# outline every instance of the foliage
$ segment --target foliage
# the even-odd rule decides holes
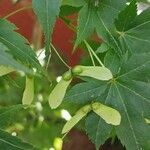
[[[137,13],[137,0],[132,0],[127,6],[127,0],[62,0],[32,0],[32,6],[38,20],[42,27],[45,37],[46,61],[48,61],[45,66],[41,65],[35,53],[26,39],[16,31],[16,26],[8,21],[7,18],[0,18],[0,99],[1,106],[0,110],[0,149],[9,149],[13,150],[20,149],[36,149],[32,144],[36,144],[36,147],[48,149],[49,147],[53,147],[53,143],[48,140],[44,143],[42,140],[52,134],[52,138],[61,136],[61,130],[64,123],[60,115],[60,110],[66,108],[74,115],[65,125],[62,131],[63,134],[69,132],[72,127],[82,119],[85,120],[85,126],[81,126],[94,144],[97,150],[109,138],[117,137],[121,142],[124,147],[128,150],[150,150],[150,127],[148,123],[150,119],[150,53],[149,49],[150,45],[150,8],[148,8],[140,14]],[[63,60],[52,43],[52,35],[56,20],[59,16],[66,24],[70,28],[77,34],[74,43],[74,47],[72,51],[75,52],[77,47],[82,47],[89,55],[91,60],[87,63],[71,67]],[[52,53],[52,49],[68,70],[60,70],[65,72],[58,84],[54,78],[55,74],[50,67],[49,62],[54,63],[50,60]],[[13,136],[7,132],[12,132],[18,122],[19,126],[22,123],[24,127],[17,128],[23,133],[18,132],[22,138],[31,141],[31,145]],[[78,12],[77,27],[73,25],[71,20],[67,16]],[[97,48],[94,48],[95,43],[91,38],[93,34],[98,36]],[[38,134],[42,128],[44,133],[41,138]],[[73,80],[79,78],[79,83]],[[17,98],[20,101],[12,101]],[[47,71],[44,66],[51,70]],[[51,110],[58,107],[61,109]],[[48,80],[50,75],[51,83]],[[38,143],[35,139],[41,140]],[[61,119],[60,123],[56,121]],[[24,81],[26,76],[26,84]],[[28,136],[26,134],[31,131]]]

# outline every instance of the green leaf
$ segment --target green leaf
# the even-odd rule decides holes
[[[121,61],[117,54],[116,54],[114,50],[111,50],[107,52],[105,56],[104,65],[108,67],[109,68],[111,68],[111,71],[114,76],[115,76],[119,73],[121,64]]]
[[[94,100],[108,106],[113,108],[119,111],[121,115],[121,124],[115,127],[115,131],[118,137],[121,141],[123,145],[125,145],[126,149],[130,150],[137,149],[135,150],[145,149],[149,149],[150,147],[149,141],[150,137],[150,126],[146,123],[144,118],[149,118],[150,114],[150,82],[149,84],[150,78],[150,53],[144,53],[142,54],[136,54],[132,55],[129,59],[123,59],[123,61],[120,65],[120,70],[113,80],[105,82],[99,82],[97,83],[93,82],[89,82],[80,84],[73,88],[74,92],[71,92],[73,96],[69,95],[72,103],[74,98],[75,102],[86,104]],[[113,62],[113,58],[107,61]],[[86,93],[90,93],[87,97]],[[94,84],[97,88],[94,88]],[[94,121],[93,124],[97,124]],[[94,98],[91,97],[94,95]],[[99,132],[96,134],[100,134]],[[81,101],[76,100],[82,100]],[[91,86],[91,91],[90,89]],[[103,137],[98,137],[101,138]]]
[[[23,110],[23,106],[21,105],[13,105],[15,106],[5,107],[0,107],[0,128],[5,128],[9,125],[16,119],[16,115],[22,111]]]
[[[68,16],[79,12],[80,8],[76,7],[74,7],[67,5],[63,5],[62,7],[61,5],[59,16],[65,23],[69,25],[71,22],[72,21],[68,18],[66,17]]]
[[[84,40],[90,36],[94,31],[94,20],[93,22],[94,16],[94,10],[92,8],[88,7],[88,3],[87,5],[86,3],[80,11],[79,14],[78,23],[77,38],[75,42],[74,50],[83,40]]]
[[[115,20],[116,27],[119,32],[123,32],[129,29],[129,25],[130,25],[137,15],[137,9],[136,0],[134,0],[129,4],[131,5],[129,5],[118,15],[118,19]]]
[[[31,145],[20,140],[19,138],[12,136],[8,133],[0,129],[0,148],[4,150],[36,150],[36,148],[35,148]]]
[[[88,83],[88,82],[78,84],[72,87],[67,93],[64,99],[66,101],[69,103],[85,104],[90,102],[94,100],[92,99],[99,99],[99,96],[103,94],[107,88],[106,82],[99,82],[97,79],[97,82],[92,82]],[[99,93],[99,95],[96,94]]]
[[[62,0],[62,5],[69,5],[75,7],[80,7],[84,5],[85,4],[85,0],[75,0],[77,1],[71,0]]]
[[[136,16],[134,20],[128,22],[128,27],[126,27],[126,30],[121,32],[119,31],[119,32],[117,31],[118,34],[118,40],[121,46],[120,46],[122,50],[126,52],[127,50],[131,53],[140,53],[149,52],[150,42],[150,29],[149,31],[150,25],[150,8],[146,10],[139,15]],[[121,24],[122,20],[118,20],[116,23],[116,25],[118,28],[117,30],[119,30],[125,28],[124,27],[122,23]],[[126,17],[127,19],[128,21],[128,17]]]
[[[73,79],[71,79],[67,81],[66,81],[62,79],[61,80],[55,87],[50,94],[48,100],[49,100],[49,104],[52,109],[55,109],[56,108],[61,104],[64,97],[66,93],[66,91],[68,87],[72,80]]]
[[[115,94],[116,102],[108,102],[111,103],[113,105],[118,105],[116,109],[118,109],[120,112],[122,117],[122,121],[120,125],[116,128],[116,132],[119,139],[121,140],[122,144],[126,146],[126,148],[130,150],[135,149],[139,150],[142,149],[149,149],[149,142],[150,136],[149,134],[150,130],[149,126],[145,123],[144,119],[142,116],[142,110],[145,114],[147,110],[148,112],[148,108],[146,105],[143,95],[140,95],[140,93],[136,93],[136,87],[137,89],[136,85],[133,90],[132,87],[129,87],[128,89],[127,85],[121,84],[122,83],[117,83],[116,85],[111,87],[110,94],[110,96],[114,96]],[[114,98],[110,99],[108,100],[114,101]],[[143,105],[145,106],[142,106],[142,102],[143,103],[145,103]]]
[[[78,25],[77,38],[75,44],[74,49],[84,40],[88,38],[93,32],[94,32],[95,28],[98,34],[105,42],[112,41],[115,43],[115,46],[118,47],[118,45],[115,40],[111,32],[111,31],[114,27],[113,23],[114,21],[114,19],[124,7],[126,2],[125,0],[119,1],[121,0],[114,0],[116,1],[110,0],[104,0],[102,1],[98,1],[98,3],[94,3],[97,1],[90,1],[84,5],[79,14]],[[96,4],[98,5],[95,5]]]
[[[88,116],[86,120],[86,131],[88,135],[92,141],[95,145],[97,150],[99,149],[100,145],[104,144],[105,142],[110,136],[112,130],[112,126],[106,123],[104,120],[94,113],[92,113],[89,115]]]
[[[102,43],[98,49],[97,48],[96,53],[102,53],[107,52],[110,48],[106,43]]]
[[[35,13],[37,16],[37,17],[43,28],[45,36],[45,39],[46,51],[49,51],[50,47],[51,37],[53,30],[56,19],[56,18],[59,14],[61,2],[61,0],[33,0],[32,5],[33,5],[33,9]]]
[[[146,123],[149,124],[150,124],[150,119],[145,119]]]
[[[86,76],[94,78],[100,80],[105,80],[103,81],[108,80],[112,79],[113,76],[112,75],[111,71],[105,67],[93,66],[80,66],[82,70],[82,72],[78,75],[81,76]]]
[[[119,112],[116,110],[112,108],[97,102],[95,103],[93,103],[92,106],[92,110],[98,115],[105,120],[106,123],[111,124],[116,126],[120,124],[121,120],[121,116]]]
[[[22,71],[26,73],[33,74],[33,71],[21,63],[16,61],[8,52],[9,51],[7,47],[1,43],[0,44],[0,73],[1,71],[0,76],[1,76],[16,70],[17,71]]]
[[[0,19],[0,42],[4,44],[8,49],[8,51],[7,52],[11,54],[13,57],[14,58],[19,61],[27,67],[37,68],[39,72],[40,71],[42,70],[41,66],[38,61],[34,52],[29,45],[28,41],[23,37],[21,35],[14,31],[15,30],[17,29],[15,25],[11,23],[4,19]],[[0,53],[4,53],[3,51],[5,50],[0,50]],[[5,55],[7,54],[2,54]]]
[[[85,105],[87,106],[84,106],[76,112],[75,116],[74,116],[67,122],[63,128],[62,133],[63,134],[69,132],[77,123],[91,111],[91,106],[89,105]]]
[[[23,94],[22,103],[24,105],[31,105],[32,102],[34,98],[34,78],[32,77],[26,76],[26,82],[25,89]]]

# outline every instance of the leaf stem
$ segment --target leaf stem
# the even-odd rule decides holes
[[[33,8],[32,7],[32,5],[31,5],[24,7],[16,10],[10,13],[3,17],[5,19],[6,19],[20,12],[25,10]]]
[[[89,52],[93,66],[97,66],[96,65],[94,61],[94,59],[90,50],[89,51]]]
[[[95,63],[93,57],[94,55],[94,57],[95,57],[99,63],[102,67],[105,67],[101,60],[100,60],[96,54],[91,47],[86,41],[85,39],[84,42],[85,43],[87,47],[92,61],[94,67],[95,65]],[[74,25],[70,23],[71,24],[67,24],[67,25],[71,30],[75,32],[76,30]],[[92,53],[93,55],[93,56],[92,56]]]
[[[90,55],[93,66],[95,66],[94,57],[93,59],[92,52],[93,54],[100,64],[100,65],[104,67],[104,65],[103,64],[95,53],[90,46],[86,41],[84,41],[88,49],[89,55]],[[75,26],[74,25],[70,23],[71,24],[67,24],[67,25],[72,31],[76,32]]]
[[[68,132],[64,134],[61,139],[63,140],[66,136],[67,136]]]
[[[51,46],[52,48],[55,52],[64,65],[68,68],[71,69],[71,68],[63,59],[57,51],[55,47],[54,47],[52,43],[51,42]]]
[[[102,67],[105,67],[101,60],[100,60],[96,54],[91,47],[87,42],[85,39],[84,42],[85,43],[87,48],[88,48],[89,52],[90,50],[93,55],[97,60]]]
[[[51,58],[51,47],[49,50],[49,55],[48,60],[46,66],[46,71],[47,71]]]
[[[89,47],[87,47],[88,49],[89,54],[92,62],[93,66],[96,66],[94,60],[94,59],[90,50]]]

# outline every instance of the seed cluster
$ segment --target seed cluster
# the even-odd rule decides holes
[[[70,78],[74,78],[73,77],[78,75],[81,73],[82,73],[83,70],[81,66],[76,66],[66,72],[64,73],[62,77],[63,77],[63,80],[68,81],[72,79]]]

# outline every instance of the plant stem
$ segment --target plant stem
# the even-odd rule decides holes
[[[72,30],[74,32],[76,32],[76,27],[71,23],[67,24],[69,23],[66,23],[66,22],[61,16],[60,20],[61,18],[66,24],[68,28]]]
[[[69,69],[71,69],[71,68],[63,59],[57,51],[55,47],[54,47],[52,43],[51,42],[51,46],[52,48],[55,52],[64,65]]]
[[[88,49],[93,55],[97,60],[102,67],[105,67],[101,60],[100,60],[96,54],[91,47],[86,41],[85,39],[84,42],[86,45]]]
[[[32,5],[31,5],[24,7],[16,10],[10,13],[3,17],[5,19],[6,19],[20,12],[25,10],[33,8],[32,7]]]
[[[61,139],[63,140],[66,136],[68,133],[69,132],[65,133]]]
[[[88,50],[90,55],[93,66],[96,66],[95,61],[94,63],[94,59],[90,50]]]
[[[46,72],[47,70],[50,62],[51,56],[51,47],[49,50],[49,55],[48,60],[46,66]]]
[[[87,46],[89,54],[92,62],[93,66],[96,66],[94,60],[94,59],[91,52],[89,48]]]
[[[94,57],[95,57],[99,63],[102,67],[105,67],[101,60],[100,60],[96,54],[90,46],[86,41],[85,39],[84,42],[85,43],[87,47],[92,61],[94,67],[95,65],[95,63],[93,57],[94,55]],[[76,32],[75,26],[72,24],[67,24],[67,25],[72,31]],[[93,55],[93,56],[92,56],[92,53]]]

